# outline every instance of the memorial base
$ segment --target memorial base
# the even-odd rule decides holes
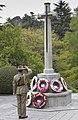
[[[44,93],[45,97],[46,95],[47,100],[46,104],[44,108],[45,108],[49,107],[47,108],[51,107],[50,108],[54,107],[67,106],[70,102],[71,104],[72,98],[71,100],[72,90],[67,90],[67,91],[60,93]],[[32,92],[33,95],[39,92]]]
[[[51,108],[55,107],[66,106],[70,103],[71,103],[72,99],[71,101],[72,90],[70,90],[63,88],[64,89],[60,92],[54,92],[54,91],[51,87],[50,85],[47,92],[43,92],[44,96],[45,94],[46,100],[46,106],[45,104],[44,108],[50,108],[51,106]],[[58,78],[61,78],[59,73],[53,73],[55,72],[51,73],[43,73],[37,74],[38,81],[40,78],[42,81],[43,78],[49,81],[50,84],[52,80],[57,80],[55,81],[59,80],[57,81],[61,80]],[[34,95],[40,92],[36,89],[37,90],[33,91],[32,92],[33,97]],[[55,87],[58,87],[58,84],[55,84]],[[64,88],[63,84],[62,82],[62,85]],[[31,107],[33,107],[32,104]],[[65,83],[64,84],[65,86]]]
[[[47,101],[45,108],[46,107],[53,107],[64,106],[68,105],[71,101],[71,98],[72,90],[67,90],[67,91],[59,93],[54,93],[50,92],[48,93],[44,93],[45,97],[46,95]],[[48,80],[49,81],[51,81],[53,79],[59,79],[60,78],[60,74],[58,73],[50,73],[52,74],[48,73],[47,74],[43,73],[39,73],[41,74],[37,74],[38,78],[44,78]]]
[[[45,107],[52,107],[65,106],[69,104],[70,102],[71,104],[71,96],[72,90],[70,90],[60,93],[44,93],[47,98],[47,102]]]

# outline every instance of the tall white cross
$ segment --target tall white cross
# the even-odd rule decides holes
[[[45,11],[44,20],[45,18],[44,25],[44,65],[45,69],[44,67],[44,73],[48,74],[47,73],[49,74],[54,72],[53,66],[52,62],[53,64],[52,57],[52,41],[51,37],[52,39],[51,26],[51,16],[50,7],[50,3],[44,3],[45,7]]]
[[[40,78],[45,78],[49,80],[53,79],[54,78],[59,79],[60,78],[60,74],[59,73],[55,73],[53,68],[53,64],[52,57],[53,59],[52,52],[52,39],[51,24],[51,17],[52,15],[55,16],[55,13],[51,12],[50,9],[50,3],[44,3],[45,7],[45,13],[42,15],[38,15],[39,20],[40,19],[44,19],[44,68],[43,73],[36,75]]]

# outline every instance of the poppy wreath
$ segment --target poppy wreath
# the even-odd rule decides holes
[[[52,92],[58,92],[56,93],[61,92],[62,92],[63,88],[62,84],[61,83],[58,79],[55,79],[51,80],[51,81],[50,85],[52,90],[54,91]]]
[[[63,77],[61,77],[60,80],[62,84],[65,91],[69,90],[67,89],[67,85]]]
[[[40,79],[39,79],[38,83],[37,90],[42,93],[42,92],[46,92],[49,88],[49,83],[47,79],[42,78]]]
[[[44,94],[42,93],[38,93],[34,95],[32,103],[34,107],[38,108],[42,108],[46,103],[46,98]]]
[[[37,89],[37,77],[35,75],[32,79],[32,81],[30,85],[31,90],[33,91]]]
[[[32,101],[32,94],[29,90],[29,92],[27,92],[27,96],[26,105],[28,107],[31,105]]]

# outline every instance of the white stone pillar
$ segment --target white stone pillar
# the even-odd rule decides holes
[[[38,19],[44,19],[44,68],[43,73],[37,74],[38,78],[45,78],[49,81],[55,78],[56,79],[57,79],[61,76],[60,75],[59,73],[55,73],[53,68],[52,53],[52,40],[51,25],[51,16],[52,14],[50,10],[50,3],[44,3],[45,7],[45,13],[42,15],[37,16],[40,18]]]
[[[45,11],[44,20],[45,18],[44,25],[44,73],[48,74],[46,73],[50,74],[48,73],[53,73],[54,72],[53,68],[52,59],[52,39],[51,26],[51,18],[50,20],[51,15],[49,14],[50,12],[50,3],[45,3]]]

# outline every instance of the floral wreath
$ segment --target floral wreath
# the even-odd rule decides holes
[[[32,91],[36,90],[37,88],[37,77],[35,75],[32,79],[32,81],[30,85]]]
[[[39,78],[37,89],[39,92],[46,92],[49,88],[49,83],[47,79],[41,78],[40,80]]]
[[[29,90],[29,92],[27,92],[27,96],[26,105],[28,108],[31,104],[32,98],[32,94]]]
[[[64,90],[68,91],[67,90],[69,89],[67,89],[67,85],[63,77],[61,77],[60,80],[64,88]]]
[[[32,102],[33,106],[37,108],[42,108],[46,103],[46,96],[45,98],[44,94],[40,93],[36,93],[38,94],[35,94]]]
[[[51,80],[50,87],[51,85],[51,89],[55,92],[62,92],[63,88],[63,87],[60,81],[56,79],[52,79],[54,80]]]

